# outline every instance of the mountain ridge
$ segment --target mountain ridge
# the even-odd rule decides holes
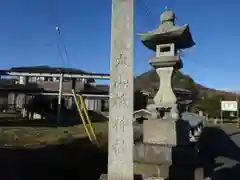
[[[221,107],[220,102],[223,100],[236,100],[236,94],[238,93],[222,90],[218,90],[213,88],[209,88],[199,83],[196,83],[190,75],[185,74],[181,71],[176,71],[174,75],[173,76],[173,80],[172,84],[174,89],[177,88],[185,89],[189,90],[194,93],[197,97],[198,100],[193,103],[192,107],[192,111],[201,110],[205,111],[205,112],[211,116],[218,117],[220,116],[221,112]],[[140,75],[135,77],[134,86],[135,84],[135,90],[138,90],[153,91],[156,93],[159,87],[159,82],[160,84],[159,78],[155,70],[153,69],[152,69],[146,72],[145,72]],[[225,114],[227,117],[228,112],[224,112],[224,116]]]
[[[237,92],[229,91],[220,89],[210,88],[204,85],[202,85],[199,83],[195,82],[191,76],[181,71],[177,71],[173,77],[173,87],[176,88],[185,88],[190,90],[192,89],[187,86],[186,88],[186,83],[182,82],[185,80],[192,82],[196,87],[201,89],[219,93],[220,94],[233,94],[237,93]],[[135,88],[138,89],[143,89],[145,90],[152,87],[152,86],[156,87],[155,86],[159,87],[159,78],[155,70],[153,69],[150,70],[139,75],[135,77]],[[146,89],[144,89],[145,87]]]

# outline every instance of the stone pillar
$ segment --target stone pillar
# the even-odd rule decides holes
[[[133,10],[134,0],[112,0],[112,23],[111,46],[111,57],[110,70],[111,74],[110,91],[109,127],[108,156],[108,180],[133,180],[133,124],[132,126],[133,118],[133,76],[134,78],[133,69]]]

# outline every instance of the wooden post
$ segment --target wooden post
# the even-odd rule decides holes
[[[239,106],[238,97],[238,93],[236,93],[236,97],[237,107],[237,128],[240,128],[240,124],[239,113]]]
[[[63,74],[61,74],[60,77],[59,83],[59,87],[58,102],[57,116],[57,120],[58,126],[60,124],[61,120],[61,107],[62,93],[63,79]]]
[[[72,78],[72,89],[75,90],[76,86],[76,78]]]
[[[14,93],[13,106],[14,112],[16,109],[16,105],[17,93]]]
[[[73,89],[75,93],[76,85],[76,78],[72,78],[72,91]],[[75,102],[74,99],[73,95],[71,98],[71,109],[73,109],[73,102]]]
[[[27,103],[28,103],[28,97],[25,93],[24,95],[24,100],[23,104],[24,104],[22,108],[25,108]],[[25,89],[28,85],[29,81],[29,77],[27,75],[24,79],[24,83]],[[33,117],[29,117],[29,110],[26,109],[27,119],[29,120]],[[33,113],[35,112],[31,112],[31,114]]]
[[[220,99],[221,110],[220,114],[221,112],[220,117],[221,115],[221,125],[223,125],[223,116],[222,103],[222,99]]]

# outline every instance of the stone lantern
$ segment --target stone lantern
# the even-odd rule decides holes
[[[190,145],[190,138],[189,133],[191,128],[190,121],[200,120],[196,115],[189,113],[182,113],[183,105],[178,102],[172,86],[172,77],[175,71],[180,69],[184,66],[178,53],[180,50],[192,47],[195,44],[192,38],[189,27],[188,25],[179,26],[175,25],[175,15],[173,11],[166,9],[162,14],[160,18],[160,26],[156,29],[147,33],[139,34],[139,36],[145,46],[150,49],[156,52],[156,56],[151,58],[149,63],[156,71],[160,79],[160,85],[157,93],[154,99],[154,104],[152,104],[147,107],[148,117],[143,122],[143,140],[135,143],[134,150],[134,155],[135,169],[136,173],[143,174],[147,177],[160,177],[166,179],[176,179],[180,177],[183,179],[188,179],[187,174],[194,176],[194,172],[196,168],[197,156],[197,150]],[[179,172],[183,172],[184,176],[180,176]],[[181,171],[175,171],[182,167]],[[158,116],[153,115],[158,113]]]
[[[181,69],[183,65],[180,57],[178,53],[180,50],[192,47],[195,44],[192,38],[188,24],[181,26],[175,25],[175,15],[173,11],[166,9],[162,14],[160,18],[160,24],[158,28],[146,33],[139,34],[139,36],[145,46],[150,49],[156,52],[156,56],[151,58],[149,63],[156,71],[160,79],[160,84],[159,89],[154,99],[154,107],[150,108],[157,110],[164,109],[165,113],[170,112],[170,117],[174,118],[178,118],[178,113],[177,99],[174,93],[172,86],[172,77],[175,71]]]

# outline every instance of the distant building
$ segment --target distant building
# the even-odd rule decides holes
[[[23,108],[24,103],[28,99],[37,94],[43,93],[51,95],[52,94],[57,94],[59,90],[59,77],[47,77],[33,76],[29,77],[25,76],[20,76],[14,83],[6,85],[0,86],[0,92],[8,92],[8,103],[10,107],[17,108]],[[106,92],[98,88],[94,84],[95,80],[92,78],[84,79],[86,78],[76,78],[75,92],[78,93],[86,94],[90,95],[84,99],[88,110],[100,111],[103,109],[102,104],[106,104],[100,98],[96,97],[91,97],[92,93],[94,95],[107,95],[108,91]],[[90,75],[92,74],[78,69],[68,68],[59,68],[44,66],[37,66],[35,67],[22,67],[12,68],[7,71],[18,73],[47,74],[57,74],[61,73]],[[72,94],[72,78],[64,78],[63,81],[62,94]],[[65,106],[70,109],[73,105],[73,99],[65,96]]]

